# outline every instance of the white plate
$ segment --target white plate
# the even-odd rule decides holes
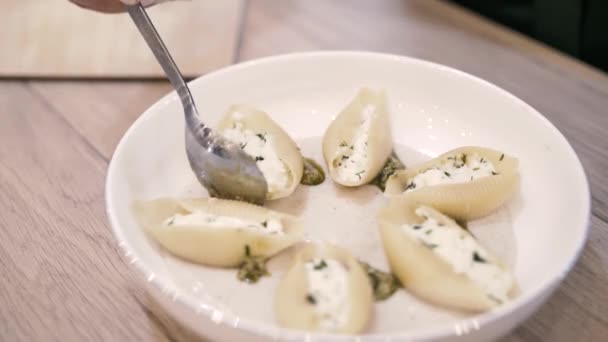
[[[522,292],[514,301],[491,312],[478,315],[466,314],[431,306],[402,290],[392,298],[375,306],[375,318],[369,331],[361,340],[407,339],[414,340],[485,340],[503,335],[525,319],[543,303],[572,267],[585,242],[590,208],[590,197],[585,175],[577,156],[559,131],[534,109],[510,94],[484,81],[454,69],[406,57],[356,52],[316,52],[272,57],[236,65],[210,74],[191,82],[191,88],[204,120],[213,126],[231,103],[247,103],[267,111],[301,146],[305,155],[310,155],[321,161],[320,138],[333,116],[350,101],[360,87],[367,86],[386,89],[389,97],[394,139],[398,152],[408,166],[463,145],[479,145],[499,149],[520,159],[521,190],[506,206],[492,216],[472,223],[473,230],[480,240],[512,267]],[[129,209],[131,200],[171,196],[196,196],[205,194],[190,171],[184,151],[182,108],[173,92],[148,109],[132,126],[119,143],[109,167],[106,188],[107,211],[115,234],[130,260],[143,275],[167,310],[195,331],[212,338],[231,341],[275,338],[323,340],[350,338],[285,330],[276,325],[272,308],[274,288],[285,266],[283,255],[271,263],[272,276],[253,286],[237,282],[234,270],[218,270],[195,265],[171,257],[150,240],[135,223]],[[342,189],[327,181],[321,187],[300,187],[293,198],[268,205],[302,216],[310,239],[328,240],[347,247],[357,256],[381,268],[387,268],[373,217],[385,198],[372,186],[356,190]]]

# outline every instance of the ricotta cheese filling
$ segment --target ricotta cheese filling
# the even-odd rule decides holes
[[[282,224],[280,220],[274,218],[265,220],[260,222],[240,219],[235,217],[214,215],[201,211],[195,211],[188,214],[176,214],[165,221],[165,224],[169,226],[177,226],[202,225],[208,228],[237,228],[247,230],[251,230],[265,234],[272,234],[283,235],[284,233]]]
[[[450,265],[456,273],[465,275],[480,287],[490,299],[500,304],[508,300],[508,294],[513,285],[514,280],[511,274],[489,260],[488,253],[474,238],[470,233],[455,224],[445,225],[430,216],[434,214],[425,207],[419,207],[416,211],[417,215],[425,219],[423,223],[413,225],[405,224],[402,228],[404,232],[432,250],[438,256]]]
[[[325,331],[333,331],[345,325],[349,317],[350,305],[349,275],[347,269],[338,261],[334,259],[325,259],[317,258],[305,263],[305,267],[308,280],[309,291],[305,298],[309,304],[314,306],[317,315],[319,319],[319,328]]]
[[[257,133],[251,130],[244,128],[242,123],[237,121],[232,128],[223,131],[222,135],[229,140],[240,145],[244,152],[256,160],[256,164],[264,176],[268,186],[268,192],[273,193],[283,190],[289,186],[290,176],[290,172],[284,163],[277,154],[275,148],[275,139],[271,134],[265,133]]]
[[[348,142],[345,141],[340,144],[336,157],[333,162],[338,176],[341,180],[354,182],[362,179],[362,175],[367,171],[368,159],[368,142],[372,121],[376,111],[376,107],[372,105],[368,105],[363,109],[362,116],[363,118],[361,124],[354,133],[352,141]]]
[[[448,157],[439,165],[422,171],[408,181],[405,192],[411,191],[428,186],[443,184],[458,183],[464,183],[477,179],[498,174],[495,169],[493,163],[483,157],[479,156],[477,153],[467,154],[462,153],[454,156]]]

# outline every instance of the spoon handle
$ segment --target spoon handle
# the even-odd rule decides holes
[[[188,125],[190,127],[204,128],[197,115],[197,110],[191,93],[181,73],[162,40],[146,12],[144,8],[140,3],[136,5],[127,6],[129,14],[146,42],[152,51],[154,55],[166,74],[171,83],[177,92],[184,108]]]

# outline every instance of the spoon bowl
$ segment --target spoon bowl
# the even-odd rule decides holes
[[[148,16],[143,6],[139,5],[128,6],[128,12],[140,32],[169,79],[179,96],[184,110],[186,126],[185,143],[187,156],[191,167],[198,180],[207,190],[210,196],[215,197],[245,201],[258,204],[263,204],[267,191],[267,183],[255,160],[248,155],[238,146],[219,135],[202,122],[190,91],[182,75]]]

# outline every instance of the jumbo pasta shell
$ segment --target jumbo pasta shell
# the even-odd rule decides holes
[[[368,183],[380,172],[392,150],[392,142],[389,117],[387,110],[386,95],[383,91],[374,91],[364,87],[346,108],[334,119],[325,132],[323,139],[323,154],[331,177],[335,182],[345,186],[358,186]]]
[[[281,325],[288,328],[311,331],[322,331],[346,334],[352,334],[364,331],[368,325],[373,312],[373,294],[367,275],[350,253],[344,249],[329,245],[310,244],[303,247],[296,255],[291,266],[279,283],[275,300],[275,309],[278,320]],[[344,294],[335,300],[346,300],[349,306],[343,310],[339,320],[332,320],[318,311],[326,303],[314,298],[325,298],[313,290],[309,277],[310,272],[335,272],[330,269],[338,262],[346,271],[346,289],[333,287],[336,295]],[[307,263],[320,259],[327,263],[325,269],[311,270]],[[326,275],[318,274],[322,279]]]
[[[412,168],[398,171],[389,178],[386,185],[385,195],[393,196],[408,196],[411,200],[431,206],[451,217],[463,220],[470,220],[482,217],[491,213],[510,199],[515,192],[519,181],[518,160],[501,152],[488,148],[468,146],[455,149],[447,152],[431,160]],[[487,160],[493,164],[497,174],[475,179],[467,182],[435,185],[431,185],[406,192],[409,182],[422,171],[436,167],[450,158],[460,154],[471,155],[477,155]]]
[[[237,267],[244,259],[246,245],[252,255],[271,256],[301,240],[303,233],[303,228],[295,217],[244,202],[211,198],[191,199],[177,199],[165,198],[147,201],[137,201],[133,203],[133,211],[139,223],[149,235],[153,238],[163,247],[175,255],[194,262],[211,266],[226,267]],[[233,218],[246,223],[279,222],[282,228],[282,234],[264,232],[259,229],[251,229],[239,223],[231,222],[215,224],[193,220],[182,223],[171,223],[171,218],[186,217],[193,214],[208,215],[220,218]]]
[[[239,143],[244,151],[257,161],[257,165],[267,181],[268,187],[267,199],[271,200],[289,196],[299,184],[303,173],[303,165],[302,156],[296,144],[287,133],[264,112],[245,105],[236,105],[231,107],[219,123],[217,127],[221,134],[235,143]]]
[[[469,311],[482,311],[494,308],[513,296],[515,291],[515,284],[511,273],[476,241],[471,235],[450,218],[432,208],[418,205],[405,198],[393,198],[387,207],[381,209],[378,217],[380,234],[384,249],[391,268],[405,288],[426,301],[439,305]],[[408,233],[403,229],[412,229],[416,224],[422,237],[427,234],[423,223],[425,219],[416,213],[417,208],[425,208],[425,213],[444,226],[434,227],[443,231],[435,231],[431,234],[441,234],[449,230],[451,236],[462,240],[447,239],[445,235],[435,235],[435,241],[443,241],[442,245],[431,243],[427,240]],[[455,265],[464,253],[471,258],[469,264],[463,263]],[[456,250],[458,254],[449,255],[449,249]],[[486,277],[486,282],[480,281],[479,276]],[[471,250],[467,250],[462,246],[473,246]],[[455,270],[465,265],[459,272]]]

